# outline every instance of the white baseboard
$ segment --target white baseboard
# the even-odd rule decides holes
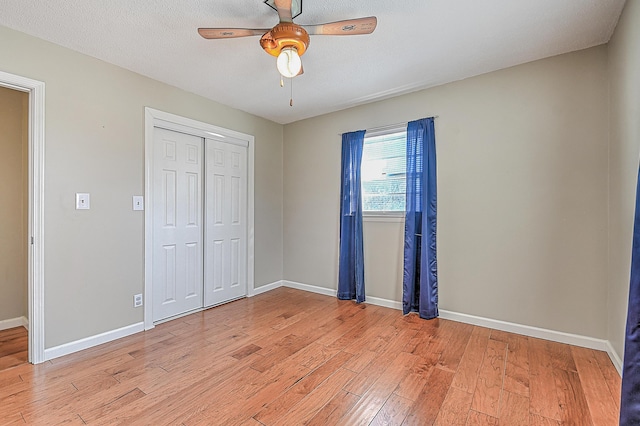
[[[623,363],[622,359],[619,355],[615,350],[609,341],[607,341],[607,347],[606,351],[608,354],[614,366],[617,370],[620,375],[622,377]]]
[[[0,321],[0,331],[21,326],[26,328],[28,331],[28,326],[29,324],[27,318],[23,316],[15,318]]]
[[[439,310],[439,317],[445,319],[528,336],[607,352],[613,364],[620,374],[622,370],[622,360],[613,348],[608,340],[600,339],[579,335],[498,320],[453,312],[445,310]],[[322,287],[288,281],[283,281],[283,285],[288,287],[330,296],[336,296],[336,290],[329,289]],[[366,296],[365,303],[401,310],[403,306],[401,302],[376,297]]]
[[[300,283],[296,282],[283,280],[283,286],[310,292],[330,296],[336,296],[338,292],[334,289],[330,289],[323,287],[305,284]]]
[[[366,296],[365,304],[366,303],[375,305],[394,309],[398,310],[402,310],[403,307],[401,302],[380,298],[370,296]]]
[[[311,285],[290,281],[283,281],[283,286],[324,295],[336,297],[337,293],[337,290]],[[366,297],[365,303],[389,308],[402,310],[402,304],[403,303],[386,299],[369,296]]]
[[[138,323],[85,338],[54,347],[45,349],[44,354],[44,360],[46,361],[86,349],[115,340],[121,338],[143,331],[144,331],[144,322]]]
[[[481,326],[489,328],[523,335],[592,349],[603,351],[607,353],[618,373],[622,376],[622,360],[608,340],[594,338],[586,336],[535,327],[470,315],[457,313],[444,310],[439,310],[440,318]]]
[[[257,287],[250,290],[248,294],[248,297],[250,297],[258,295],[275,289],[283,286],[283,281],[281,280],[275,282]]]
[[[482,317],[443,310],[439,310],[440,318],[489,328],[523,335],[531,337],[593,349],[607,351],[607,345],[608,341],[580,335],[514,323]]]

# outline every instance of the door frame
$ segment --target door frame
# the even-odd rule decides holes
[[[146,331],[154,327],[152,312],[153,305],[152,258],[153,242],[152,235],[153,213],[152,182],[154,138],[153,139],[154,127],[160,127],[204,138],[206,143],[206,139],[217,139],[234,144],[233,140],[246,142],[248,144],[247,159],[247,249],[247,295],[253,294],[254,290],[254,162],[255,140],[254,136],[238,132],[148,107],[145,107],[145,193],[144,248],[145,252],[144,291],[144,326]],[[227,137],[231,141],[224,141]]]
[[[45,362],[44,293],[44,218],[45,136],[45,83],[20,76],[7,73],[0,71],[0,86],[28,93],[29,97],[28,141],[28,234],[30,241],[26,241],[29,247],[28,255],[28,361],[34,364]]]

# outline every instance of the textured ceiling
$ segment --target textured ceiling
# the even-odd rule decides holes
[[[84,53],[230,106],[282,124],[433,86],[538,59],[602,44],[609,40],[624,5],[624,0],[352,0],[303,0],[303,13],[294,20],[300,24],[312,24],[376,15],[379,24],[374,34],[358,36],[312,36],[308,52],[302,57],[305,73],[293,80],[294,107],[289,106],[289,82],[281,89],[274,59],[259,47],[259,37],[222,40],[204,40],[196,32],[197,27],[231,27],[270,28],[278,22],[277,13],[259,0],[3,0],[0,4],[0,24]]]

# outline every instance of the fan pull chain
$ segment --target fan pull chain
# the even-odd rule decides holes
[[[293,107],[293,79],[291,79],[290,83],[290,107]]]
[[[290,79],[290,106],[293,107],[293,78]],[[283,87],[284,87],[284,79],[282,75],[280,75],[280,86]]]

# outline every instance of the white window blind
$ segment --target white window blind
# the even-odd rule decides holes
[[[383,134],[365,135],[361,168],[362,190],[363,211],[380,213],[391,212],[403,212],[405,208],[406,164],[406,129],[397,129]]]

